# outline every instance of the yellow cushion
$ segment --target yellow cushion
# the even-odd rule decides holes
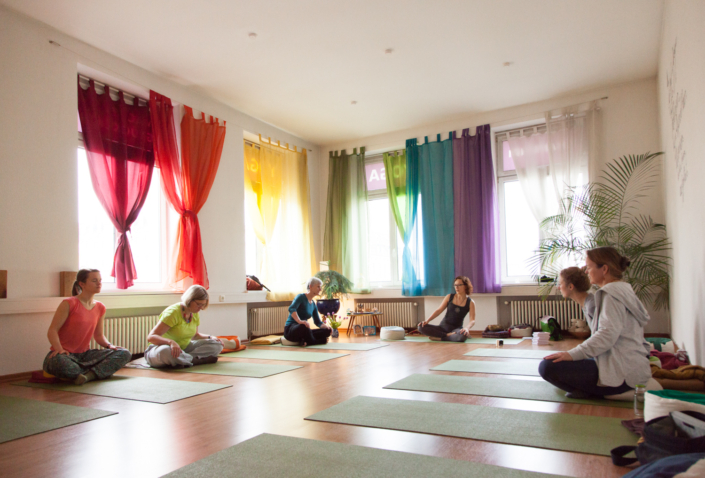
[[[250,344],[255,345],[272,345],[280,342],[282,337],[280,336],[275,335],[271,335],[269,336],[261,337],[250,341]]]

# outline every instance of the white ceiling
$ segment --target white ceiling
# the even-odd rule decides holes
[[[50,25],[63,32],[153,72],[203,92],[235,108],[320,145],[464,117],[474,113],[542,100],[605,85],[656,76],[663,0],[344,0],[254,1],[232,0],[0,0],[4,5]],[[258,33],[255,41],[247,37],[250,32]]]

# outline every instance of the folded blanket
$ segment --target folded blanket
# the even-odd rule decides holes
[[[667,370],[673,370],[683,366],[690,365],[688,361],[681,358],[681,357],[669,352],[660,352],[655,350],[650,352],[650,356],[657,357],[661,362],[661,368]]]
[[[660,379],[654,379],[659,382],[664,389],[687,391],[705,391],[705,382],[697,379],[674,380],[672,379],[658,378]]]
[[[673,370],[667,370],[651,364],[651,369],[653,378],[658,379],[683,380],[689,380],[696,379],[705,382],[705,368],[697,365],[688,365],[679,367]]]
[[[251,346],[252,345],[272,345],[280,342],[281,340],[281,336],[273,335],[268,335],[270,336],[261,337],[250,341]]]

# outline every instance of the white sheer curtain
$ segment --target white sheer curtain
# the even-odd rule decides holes
[[[587,103],[550,111],[545,114],[547,127],[548,149],[551,173],[556,194],[559,199],[565,195],[566,188],[570,187],[578,191],[587,184],[590,178],[591,165],[597,164],[600,153],[600,145],[599,138],[601,114],[597,101]]]
[[[554,186],[554,180],[551,174],[549,150],[548,145],[548,135],[544,133],[536,133],[529,136],[514,137],[507,140],[522,191],[532,213],[539,224],[544,219],[558,212],[558,203]]]

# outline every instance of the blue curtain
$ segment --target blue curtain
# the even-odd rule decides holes
[[[426,136],[424,144],[418,145],[416,139],[407,140],[406,146],[407,164],[407,195],[406,228],[404,238],[402,293],[406,296],[445,296],[453,291],[454,271],[454,209],[453,186],[453,152],[451,135],[448,140],[442,141],[439,133],[436,142],[429,143]]]

